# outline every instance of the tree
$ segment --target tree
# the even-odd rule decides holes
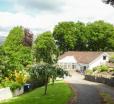
[[[75,33],[76,37],[75,47],[74,50],[81,51],[88,50],[87,41],[87,34],[88,36],[86,26],[84,23],[77,21],[79,22],[75,23],[75,27],[76,29]]]
[[[55,26],[53,33],[53,36],[56,41],[57,39],[57,43],[61,53],[62,53],[69,50],[74,50],[74,49],[76,42],[76,38],[77,40],[75,33],[76,32],[75,23],[73,22],[60,22],[59,24]]]
[[[58,77],[64,77],[64,75],[68,75],[67,72],[60,68],[58,68],[49,64],[36,64],[38,65],[34,65],[30,70],[30,74],[32,78],[36,79],[36,80],[40,78],[40,79],[44,79],[45,81],[45,88],[44,95],[48,94],[47,93],[48,83],[50,78],[54,79],[53,80],[53,84],[54,82],[54,80]]]
[[[114,0],[102,0],[104,3],[109,4],[113,6],[114,4]]]
[[[103,21],[96,21],[93,23],[88,23],[86,28],[87,30],[87,34],[88,44],[87,42],[88,46],[88,49],[91,51],[110,51],[114,50],[114,34],[113,36],[114,32],[114,26],[110,24]]]
[[[36,62],[41,63],[42,62],[52,64],[56,63],[58,55],[58,49],[56,45],[56,43],[51,33],[52,32],[45,32],[41,34],[40,34],[37,38],[35,42],[35,54]]]
[[[22,27],[16,26],[18,27],[14,27],[9,33],[8,38],[7,36],[6,40],[3,45],[3,48],[5,52],[5,56],[3,56],[7,58],[5,60],[6,64],[6,67],[5,65],[6,70],[10,71],[8,72],[13,72],[15,70],[23,70],[27,65],[32,63],[32,56],[31,52],[32,48],[31,45],[32,47],[32,40],[33,34],[29,33],[29,36],[28,33],[25,33],[27,32],[23,30],[26,30]],[[29,40],[31,41],[26,41]]]

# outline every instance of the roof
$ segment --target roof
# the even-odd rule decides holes
[[[68,63],[72,63],[70,62],[75,63],[77,62],[75,58],[73,57],[75,56],[66,56],[66,57],[58,61],[58,62],[63,63],[61,62]]]
[[[70,51],[66,52],[62,55],[59,57],[59,61],[60,60],[66,57],[67,56],[72,56],[76,59],[74,60],[77,60],[78,63],[88,64],[94,60],[102,54],[104,53],[102,52],[97,52],[83,51]]]

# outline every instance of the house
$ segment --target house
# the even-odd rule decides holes
[[[81,71],[79,70],[93,69],[95,67],[105,64],[109,61],[109,54],[106,52],[87,52],[83,51],[85,52],[81,51],[70,51],[66,52],[62,55],[60,56],[58,61],[58,65],[66,70],[76,70]]]

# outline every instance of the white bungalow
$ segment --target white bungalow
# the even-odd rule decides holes
[[[73,51],[70,51],[66,52],[62,55],[60,56],[58,61],[58,65],[67,70],[81,70],[92,69],[97,66],[99,66],[105,64],[109,61],[109,57],[108,53],[104,52],[87,52]]]

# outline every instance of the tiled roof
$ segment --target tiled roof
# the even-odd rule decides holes
[[[88,64],[94,60],[95,59],[102,54],[104,53],[102,52],[97,52],[83,51],[70,51],[66,52],[58,58],[61,59],[67,56],[74,56],[74,57],[77,61],[79,63]]]

